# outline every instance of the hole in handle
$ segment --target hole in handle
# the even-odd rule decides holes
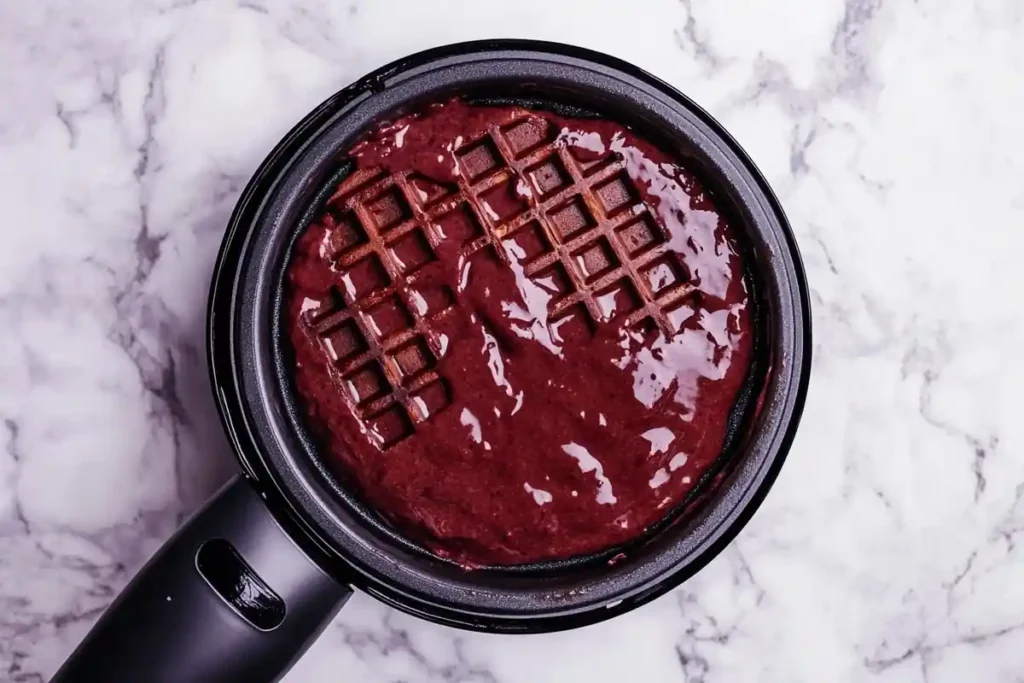
[[[262,631],[269,631],[279,626],[285,618],[285,603],[256,573],[227,540],[213,538],[202,545],[196,553],[196,567],[199,573],[217,594],[237,613],[254,627]]]

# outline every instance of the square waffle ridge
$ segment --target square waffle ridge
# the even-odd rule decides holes
[[[668,336],[676,332],[683,316],[674,313],[694,290],[683,265],[626,172],[622,158],[614,153],[586,159],[555,139],[555,128],[546,120],[518,115],[513,120],[489,127],[485,134],[454,149],[460,173],[456,183],[438,183],[414,172],[387,174],[379,169],[359,170],[347,177],[331,197],[321,223],[328,231],[321,253],[338,275],[335,294],[304,315],[307,329],[318,338],[340,392],[383,450],[392,447],[451,403],[450,386],[436,368],[449,343],[436,324],[455,309],[456,300],[451,290],[420,275],[422,267],[435,260],[440,243],[455,241],[463,259],[494,258],[522,269],[523,273],[550,294],[549,321],[555,334],[567,343],[585,343],[600,323],[635,329],[659,329]]]

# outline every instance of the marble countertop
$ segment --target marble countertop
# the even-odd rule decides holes
[[[207,286],[226,219],[245,181],[272,145],[315,104],[366,71],[412,51],[453,41],[496,36],[535,37],[584,45],[629,59],[680,88],[717,116],[760,164],[788,211],[808,269],[814,308],[814,369],[807,409],[787,465],[763,507],[736,541],[698,576],[674,592],[619,619],[575,632],[533,637],[481,636],[429,625],[358,594],[285,680],[310,683],[342,680],[468,683],[826,681],[1024,681],[1024,144],[1024,6],[1017,0],[824,0],[772,3],[755,0],[458,2],[209,0],[41,1],[0,5],[0,556],[0,680],[28,683],[47,680],[134,571],[235,468],[210,397],[202,342]]]

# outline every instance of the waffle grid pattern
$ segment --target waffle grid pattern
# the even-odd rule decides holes
[[[328,232],[320,253],[338,271],[338,293],[305,314],[307,327],[320,341],[340,390],[382,449],[395,444],[450,403],[450,388],[436,370],[437,359],[444,355],[448,341],[434,323],[453,311],[455,299],[450,289],[420,277],[420,268],[436,259],[437,248],[455,242],[464,261],[482,257],[496,258],[517,268],[551,295],[549,314],[553,330],[566,342],[585,341],[598,323],[614,322],[629,328],[651,323],[668,335],[678,329],[673,310],[693,291],[685,270],[626,173],[624,161],[614,153],[584,159],[554,141],[550,125],[539,119],[523,119],[489,129],[487,134],[454,150],[460,171],[458,184],[438,184],[414,173],[385,174],[379,171],[358,171],[347,178],[330,199],[323,223]]]

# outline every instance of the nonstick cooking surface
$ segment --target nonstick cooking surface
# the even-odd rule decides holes
[[[696,491],[723,451],[754,354],[753,306],[736,237],[697,178],[677,160],[613,121],[569,119],[516,106],[474,107],[457,100],[396,120],[357,145],[350,154],[357,168],[339,183],[322,214],[299,239],[289,268],[291,339],[296,359],[296,383],[311,428],[332,456],[339,474],[395,526],[439,555],[469,566],[515,564],[572,557],[608,549],[642,534]]]

